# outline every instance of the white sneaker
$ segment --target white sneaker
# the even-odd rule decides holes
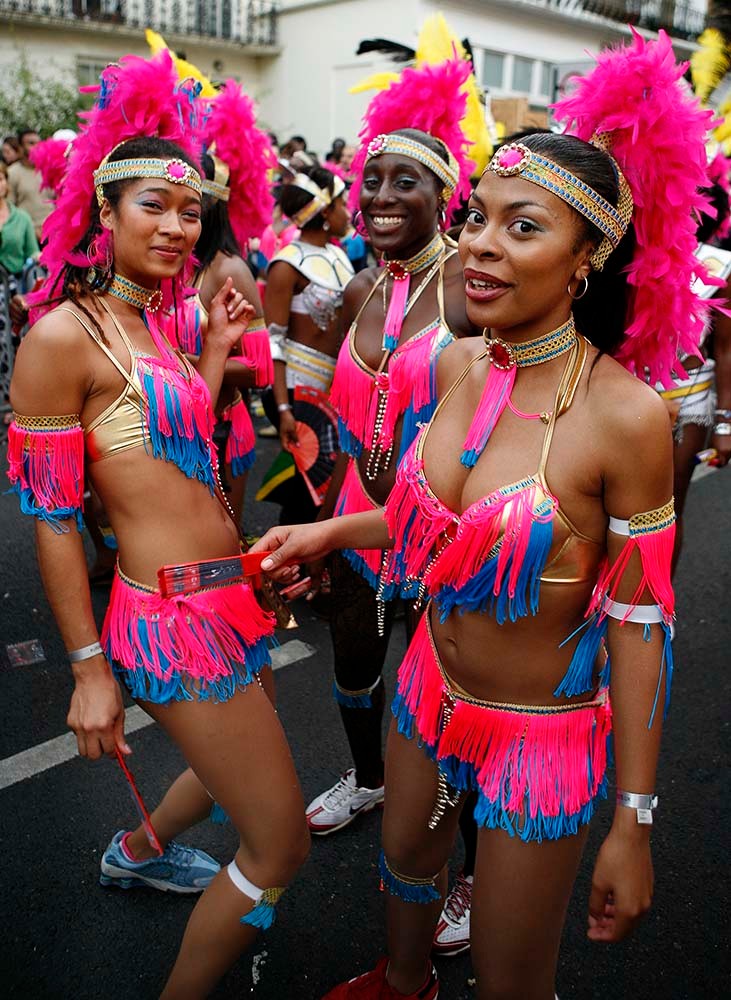
[[[322,793],[311,802],[306,811],[306,819],[311,832],[318,835],[326,835],[347,826],[359,815],[366,812],[383,803],[384,795],[384,786],[372,789],[356,786],[355,769],[348,769],[333,787]]]
[[[446,899],[436,930],[433,945],[433,952],[440,957],[454,956],[468,950],[470,946],[470,918],[472,887],[472,878],[467,878],[461,872],[457,877],[455,884]]]

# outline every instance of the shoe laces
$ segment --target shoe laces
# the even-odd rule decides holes
[[[195,856],[195,850],[173,841],[168,843],[163,855],[169,860],[179,865],[188,867],[192,866]]]
[[[322,804],[329,810],[333,811],[340,807],[352,797],[355,792],[354,772],[350,770],[344,773],[336,784],[328,793]]]
[[[445,914],[453,921],[457,923],[461,922],[469,912],[471,907],[472,885],[462,874],[458,875],[454,886],[446,901],[445,908]]]

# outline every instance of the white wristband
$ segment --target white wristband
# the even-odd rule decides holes
[[[279,403],[277,407],[279,414],[287,411],[291,411],[292,407],[289,403]]]
[[[68,651],[67,655],[71,663],[77,663],[104,653],[103,649],[99,641],[72,651]]]

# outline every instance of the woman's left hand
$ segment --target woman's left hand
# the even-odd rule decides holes
[[[208,313],[208,329],[205,342],[226,348],[226,353],[239,344],[247,326],[255,314],[255,309],[233,285],[233,280],[229,276],[221,288],[211,301]]]
[[[731,435],[713,435],[711,442],[711,446],[716,450],[717,455],[712,464],[722,467],[726,467],[731,459]]]
[[[643,826],[638,830],[633,810],[625,810],[627,816],[622,818],[627,825],[626,829],[613,826],[600,848],[594,868],[590,898],[587,935],[590,940],[598,942],[617,942],[627,936],[650,907],[653,893],[654,877],[650,846],[649,829]]]

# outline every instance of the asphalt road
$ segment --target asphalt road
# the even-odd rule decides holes
[[[591,863],[611,813],[605,805],[594,825],[566,925],[557,983],[560,1000],[682,1000],[730,996],[728,851],[731,820],[728,775],[729,694],[731,690],[731,542],[731,470],[704,477],[692,486],[686,528],[687,545],[678,577],[679,630],[675,643],[676,672],[673,705],[664,740],[658,785],[661,800],[653,837],[657,889],[653,909],[631,941],[608,948],[590,944],[584,935]],[[136,819],[117,766],[106,760],[93,765],[72,757],[0,789],[0,829],[2,847],[0,988],[7,997],[40,1000],[151,1000],[158,996],[194,902],[148,890],[103,889],[98,883],[99,857],[113,833]],[[253,996],[261,1000],[316,1000],[335,984],[373,966],[384,949],[383,908],[376,871],[381,814],[372,812],[344,831],[314,842],[310,858],[279,906],[278,922],[222,981],[215,998]],[[1,565],[0,572],[0,775],[19,776],[6,759],[66,733],[65,719],[71,687],[69,669],[35,570],[31,525],[18,514],[14,497],[0,496]],[[315,651],[276,672],[279,706],[307,800],[329,786],[349,763],[345,740],[331,697],[331,650],[326,626],[305,607],[299,608],[300,630],[284,638],[308,644]],[[135,776],[147,802],[154,802],[184,765],[163,734],[150,724],[131,735]],[[181,838],[228,862],[236,847],[232,829],[205,822]],[[468,956],[438,962],[443,1000],[472,998]],[[5,646],[34,639],[42,644],[45,662],[19,667],[10,665]],[[385,673],[390,687],[406,641],[401,625],[396,628]],[[263,504],[251,510],[246,528],[259,531],[273,520],[278,509]],[[249,492],[274,453],[274,444],[265,441]],[[95,594],[95,607],[101,621],[106,594]]]

